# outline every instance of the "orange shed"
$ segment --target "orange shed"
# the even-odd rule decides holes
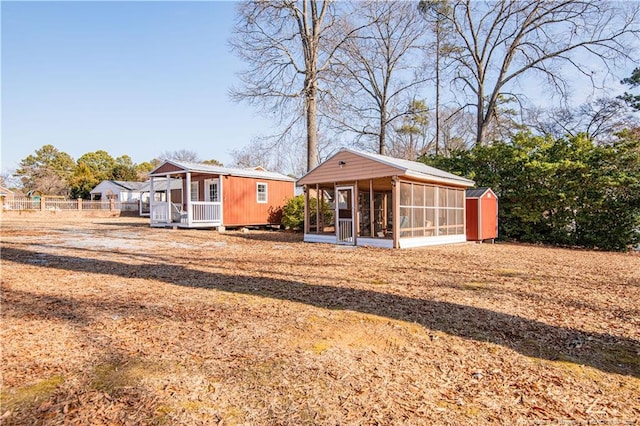
[[[496,194],[489,188],[466,189],[466,236],[468,241],[480,241],[497,238],[498,234],[498,200]]]
[[[280,221],[279,213],[289,198],[294,196],[294,178],[259,168],[242,169],[230,168],[208,164],[167,160],[150,173],[150,222],[153,227],[205,228],[217,228],[259,225],[279,225]],[[174,197],[173,189],[175,181],[179,189],[178,198]],[[168,187],[167,182],[171,182],[172,196],[167,195]]]

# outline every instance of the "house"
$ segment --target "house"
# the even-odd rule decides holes
[[[131,201],[136,201],[140,199],[141,189],[144,185],[144,182],[123,181],[113,180],[104,180],[98,184],[95,188],[90,191],[90,200],[100,200],[105,201],[113,199],[116,201],[126,202]]]
[[[373,246],[389,248],[406,248],[439,244],[465,242],[465,189],[473,185],[473,181],[426,165],[421,163],[347,149],[343,149],[298,180],[297,184],[302,186],[305,194],[305,218],[304,241],[339,244]]]
[[[0,200],[4,201],[7,200],[12,200],[14,197],[14,192],[7,188],[3,186],[0,186]]]
[[[261,168],[253,169],[237,169],[198,163],[182,162],[167,160],[149,173],[150,181],[150,224],[155,227],[175,226],[185,228],[233,227],[259,225],[280,224],[279,213],[289,198],[294,196],[294,179],[278,173],[265,171]],[[157,201],[156,192],[167,192],[167,185],[160,187],[161,183],[174,179],[181,180],[179,200],[176,195],[164,196],[163,201]]]
[[[466,230],[467,240],[472,241],[494,240],[498,235],[498,200],[496,195],[490,188],[483,187],[479,188],[466,190]]]

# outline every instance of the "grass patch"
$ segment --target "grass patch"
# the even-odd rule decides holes
[[[134,360],[123,363],[107,363],[96,366],[93,371],[94,377],[91,386],[95,389],[108,393],[112,393],[120,389],[134,387],[138,386],[142,380],[155,377],[159,375],[164,375],[164,369],[162,365]]]
[[[465,283],[461,285],[462,288],[466,290],[477,291],[487,290],[487,285],[486,283],[476,282],[468,282],[470,283]]]
[[[513,277],[526,278],[527,274],[521,271],[513,269],[498,269],[494,272],[498,275],[504,277]]]
[[[1,391],[0,394],[0,402],[4,410],[10,410],[21,406],[35,403],[49,398],[62,383],[64,383],[64,378],[60,375],[56,375],[31,385],[25,386],[9,392]]]

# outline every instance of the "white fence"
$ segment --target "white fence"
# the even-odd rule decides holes
[[[94,210],[104,210],[111,211],[115,210],[126,211],[133,211],[137,212],[139,208],[138,201],[127,202],[113,201],[94,201],[78,199],[67,199],[39,197],[32,198],[22,197],[14,197],[3,200],[2,209],[8,211],[30,211],[34,210],[55,211],[71,211]]]

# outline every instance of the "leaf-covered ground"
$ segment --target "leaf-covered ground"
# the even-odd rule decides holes
[[[232,231],[151,229],[143,218],[64,220],[25,218],[2,221],[2,361],[1,424],[245,424],[249,425],[422,424],[637,424],[640,420],[640,256],[506,244],[465,244],[399,251],[302,243],[300,234],[269,231]]]

